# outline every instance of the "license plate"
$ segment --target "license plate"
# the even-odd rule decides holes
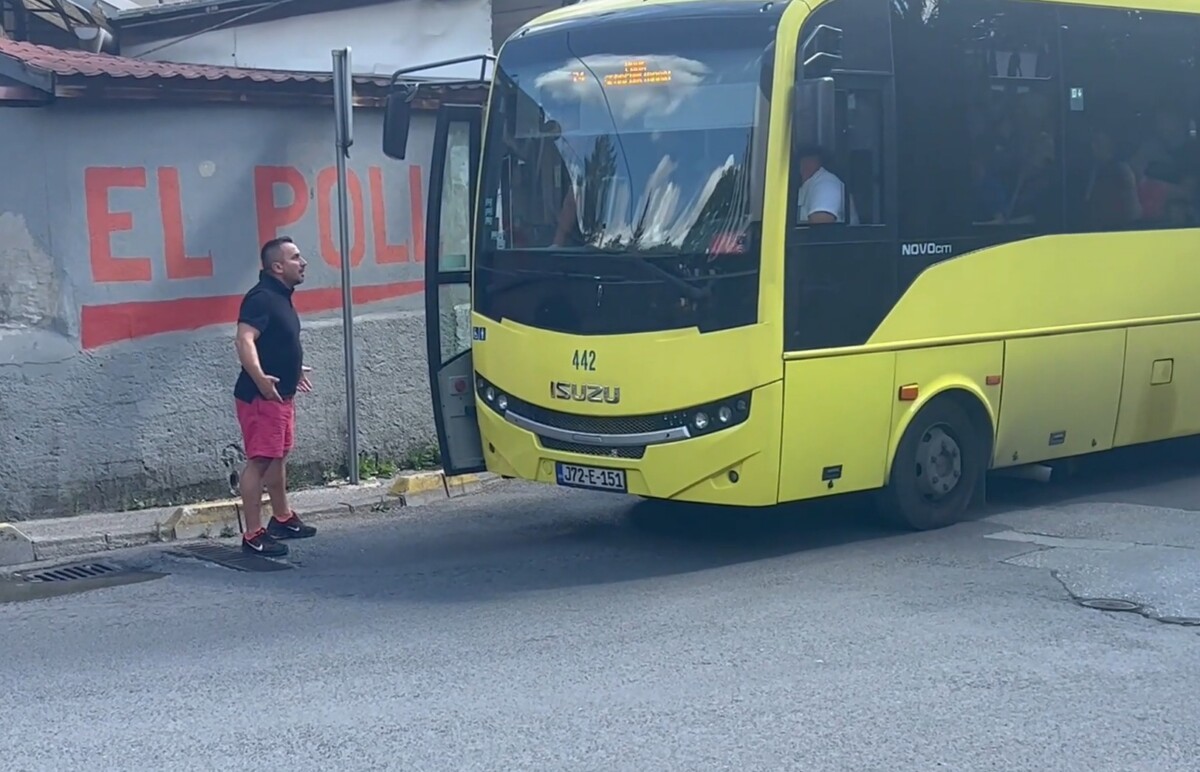
[[[557,462],[556,467],[556,473],[557,483],[562,486],[620,492],[625,493],[627,489],[626,475],[624,470],[583,466]]]

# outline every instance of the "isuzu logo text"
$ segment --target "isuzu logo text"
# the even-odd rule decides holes
[[[600,403],[617,404],[620,400],[620,387],[614,387],[591,384],[580,384],[557,381],[550,381],[550,393],[552,399],[570,401]]]

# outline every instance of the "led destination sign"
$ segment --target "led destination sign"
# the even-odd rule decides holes
[[[625,62],[621,72],[608,74],[603,77],[603,84],[607,87],[647,85],[672,82],[672,70],[651,70],[645,61],[639,60]],[[572,81],[578,83],[586,81],[588,76],[584,72],[576,71],[571,73]]]

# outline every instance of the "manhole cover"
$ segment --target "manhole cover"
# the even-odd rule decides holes
[[[119,573],[117,568],[101,563],[89,563],[61,566],[16,574],[23,580],[29,582],[66,582],[97,578]]]
[[[230,569],[247,572],[265,572],[287,570],[294,568],[291,564],[255,555],[245,554],[240,548],[219,544],[201,544],[179,546],[176,550],[189,556],[205,560]]]
[[[1128,612],[1135,612],[1141,610],[1141,605],[1130,601],[1117,599],[1082,599],[1077,602],[1082,606],[1098,610]]]

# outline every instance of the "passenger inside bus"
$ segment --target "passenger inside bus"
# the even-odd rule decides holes
[[[1197,223],[1197,180],[1200,175],[1200,159],[1196,140],[1190,136],[1188,121],[1173,108],[1165,108],[1158,111],[1149,132],[1145,120],[1135,115],[1121,131],[1122,120],[1116,117],[1097,121],[1091,133],[1090,163],[1082,190],[1077,194],[1081,202],[1078,226],[1091,231],[1192,227]],[[1133,153],[1123,149],[1122,145],[1138,148]],[[1123,132],[1127,141],[1119,140]]]
[[[1045,102],[1031,92],[996,90],[990,92],[984,106],[971,114],[973,151],[970,159],[971,221],[976,225],[1027,224],[1048,224],[1055,219],[1051,215],[1058,203],[1059,162],[1054,124]]]
[[[1083,196],[1084,202],[1084,220],[1088,228],[1095,230],[1107,230],[1127,228],[1143,217],[1136,176],[1130,164],[1119,158],[1116,141],[1108,129],[1100,127],[1093,130],[1091,143],[1092,161]]]
[[[1057,151],[1055,139],[1048,130],[1037,131],[1031,139],[1023,156],[1016,179],[1014,193],[1008,205],[1008,222],[1033,223],[1048,220],[1046,214],[1054,210],[1059,204],[1057,185],[1059,178]]]
[[[1169,223],[1178,226],[1191,219],[1194,213],[1197,166],[1196,143],[1189,135],[1186,121],[1174,108],[1166,107],[1157,112],[1153,134],[1145,140],[1130,160],[1130,164],[1138,180],[1138,192],[1144,220]]]
[[[993,164],[993,152],[987,148],[975,150],[971,165],[973,206],[972,221],[977,224],[996,224],[1004,222],[1008,205],[1007,189]]]

